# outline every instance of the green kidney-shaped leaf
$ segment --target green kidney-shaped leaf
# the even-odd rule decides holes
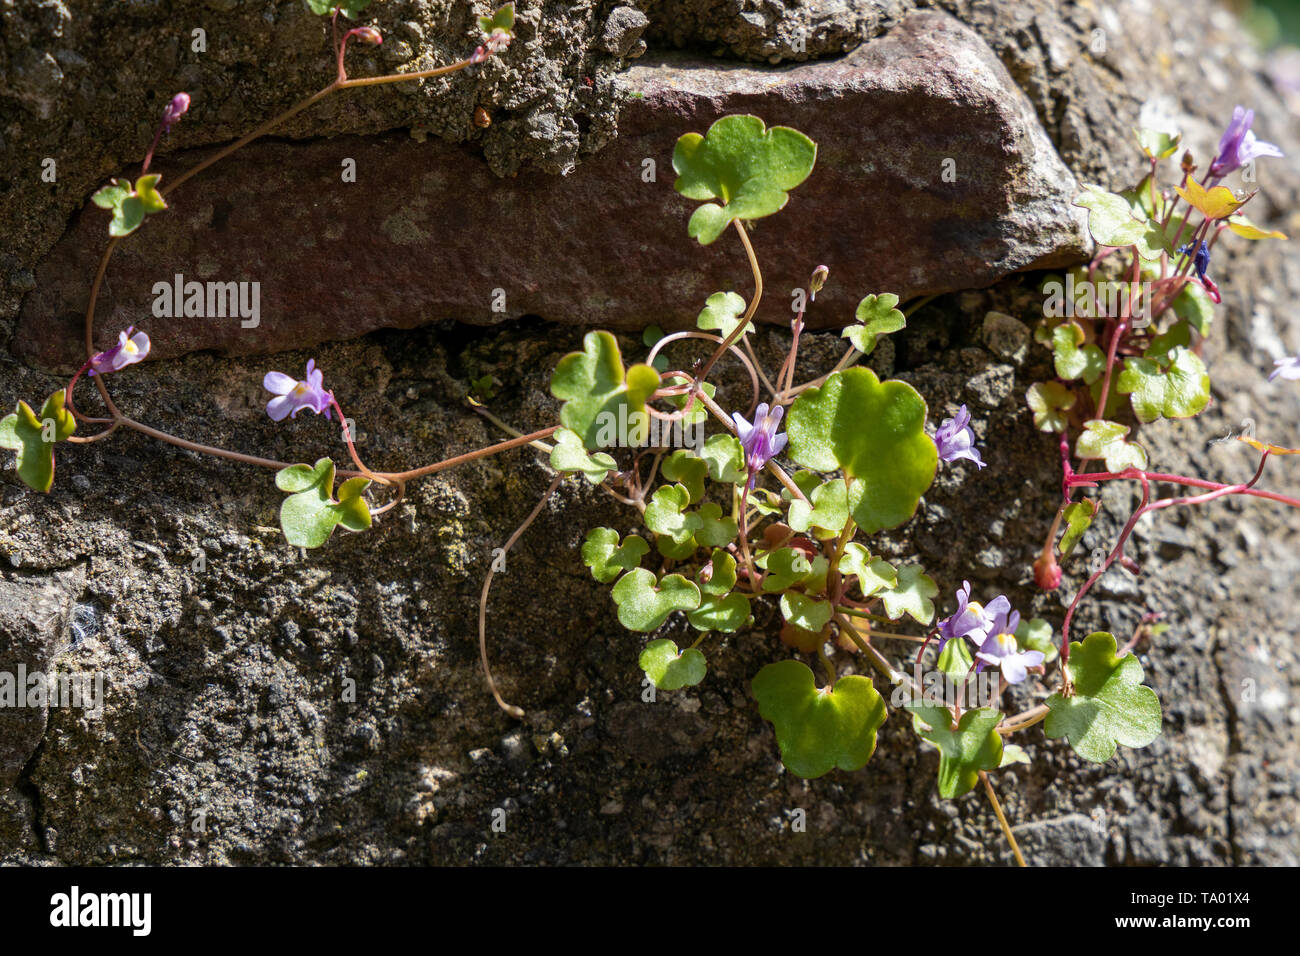
[[[684,509],[690,504],[690,493],[686,487],[680,484],[662,486],[656,490],[644,513],[645,526],[656,534],[656,544],[662,556],[678,560],[686,558],[695,548],[694,534],[703,527],[703,518],[698,513],[685,513]]]
[[[752,115],[730,115],[717,120],[704,136],[689,132],[678,139],[673,155],[673,166],[678,175],[674,188],[689,199],[704,201],[719,200],[721,205],[711,203],[697,208],[687,229],[703,246],[712,243],[733,220],[752,220],[776,213],[786,204],[789,191],[804,181],[811,172],[816,158],[816,145],[801,132],[782,126],[767,129],[761,119]]]
[[[1060,654],[1053,638],[1053,629],[1048,622],[1040,618],[1034,618],[1029,620],[1021,620],[1015,632],[1015,636],[1020,650],[1025,651],[1035,650],[1044,654],[1044,663],[1050,663]]]
[[[849,519],[847,483],[841,478],[814,485],[811,492],[805,491],[811,501],[811,507],[801,499],[794,499],[789,506],[788,523],[796,532],[805,533],[814,528],[816,537],[823,539],[836,536],[844,529]]]
[[[812,573],[812,566],[805,552],[799,549],[784,547],[772,552],[758,561],[759,566],[767,571],[762,583],[763,591],[778,592],[799,583],[805,582]]]
[[[74,416],[65,407],[66,391],[62,389],[51,394],[44,403],[39,418],[25,402],[19,401],[15,412],[0,420],[0,446],[16,452],[16,469],[20,478],[30,489],[47,494],[52,487],[55,471],[54,444],[65,440],[75,433],[76,425]]]
[[[731,633],[744,626],[750,618],[751,611],[750,601],[746,595],[737,592],[729,594],[721,595],[706,593],[702,596],[698,607],[687,612],[687,617],[690,624],[698,630]]]
[[[969,792],[977,784],[979,771],[996,770],[1002,761],[1003,741],[996,728],[1002,719],[1002,713],[989,707],[964,712],[955,729],[952,725],[952,715],[946,708],[921,704],[908,704],[907,709],[912,712],[914,728],[919,736],[938,747],[940,754],[938,790],[942,797],[954,798]]]
[[[560,416],[561,424],[580,436],[585,447],[590,450],[639,443],[648,435],[649,417],[645,410],[645,402],[660,384],[658,372],[646,365],[635,365],[625,373],[619,348],[613,335],[604,331],[588,332],[583,341],[583,351],[568,354],[559,361],[552,375],[551,390],[555,397],[564,401]]]
[[[752,688],[762,717],[773,723],[784,766],[799,777],[817,778],[836,768],[851,772],[865,765],[874,751],[877,731],[886,718],[885,703],[868,678],[856,675],[839,678],[832,687],[816,688],[812,671],[799,661],[788,660],[766,665],[753,679]]]
[[[673,611],[690,611],[698,608],[701,598],[700,592],[695,584],[678,574],[667,575],[657,583],[653,573],[643,568],[634,568],[625,574],[612,589],[612,596],[618,608],[618,617],[621,623],[630,630],[647,632],[657,630]]]
[[[566,428],[560,428],[554,433],[556,444],[552,447],[550,462],[553,468],[563,473],[582,473],[591,484],[596,485],[604,481],[608,473],[616,468],[616,462],[611,456],[603,452],[589,453],[578,434]]]
[[[796,592],[785,592],[780,599],[780,610],[785,620],[796,627],[806,631],[819,632],[823,630],[831,618],[833,611],[832,605],[828,601],[818,600]]]
[[[1167,352],[1169,363],[1166,368],[1158,360],[1146,358],[1125,358],[1125,371],[1118,376],[1116,386],[1118,393],[1130,395],[1134,412],[1140,422],[1147,423],[1162,417],[1171,418],[1186,418],[1196,415],[1208,405],[1210,397],[1210,378],[1202,360],[1188,348],[1176,347]]]
[[[881,558],[872,557],[864,546],[856,542],[852,542],[846,545],[839,563],[839,570],[841,574],[855,577],[864,600],[884,590],[892,590],[898,586],[898,573],[894,566]]]
[[[697,318],[697,327],[704,331],[712,331],[724,338],[729,337],[741,320],[747,308],[747,303],[742,296],[734,292],[718,292],[709,296],[704,307]],[[744,334],[748,334],[753,328],[752,321],[747,323]]]
[[[746,480],[747,474],[744,463],[744,453],[741,445],[734,435],[719,433],[706,440],[701,456],[707,464],[710,480],[734,484]]]
[[[707,664],[702,652],[692,647],[679,652],[675,643],[665,638],[649,642],[639,657],[639,666],[657,689],[670,691],[699,684],[706,676]]]
[[[288,543],[296,547],[315,548],[324,544],[336,526],[342,525],[349,530],[358,531],[371,527],[371,514],[362,494],[370,482],[362,477],[352,477],[339,486],[337,501],[332,496],[336,468],[330,458],[322,458],[313,466],[302,464],[287,467],[276,473],[276,483],[280,490],[290,493],[281,506],[280,519],[283,532]]]
[[[144,219],[145,213],[144,205],[138,197],[131,195],[123,199],[121,204],[117,206],[110,224],[109,231],[111,236],[120,238],[128,235],[135,231]]]
[[[1044,727],[1047,738],[1066,737],[1077,754],[1090,762],[1103,763],[1111,758],[1119,744],[1135,748],[1147,746],[1159,735],[1161,728],[1161,708],[1156,692],[1142,684],[1143,670],[1135,656],[1128,654],[1119,659],[1115,637],[1108,632],[1094,632],[1082,642],[1071,642],[1066,670],[1075,691],[1071,698],[1055,693],[1047,701],[1049,712]]]
[[[90,197],[93,203],[100,208],[108,210],[116,209],[130,193],[129,188],[113,180],[110,184],[103,187]]]
[[[1077,323],[1068,322],[1054,328],[1053,335],[1054,367],[1058,376],[1066,380],[1082,378],[1088,385],[1100,378],[1105,371],[1106,356],[1096,344],[1084,344],[1084,331]]]
[[[1089,210],[1088,229],[1098,245],[1120,247],[1135,246],[1141,258],[1149,260],[1159,258],[1162,253],[1173,251],[1163,227],[1157,222],[1135,213],[1130,203],[1122,196],[1103,190],[1096,186],[1085,186],[1084,191],[1072,203]]]
[[[664,478],[669,481],[679,483],[688,489],[690,503],[694,504],[700,501],[704,495],[705,481],[708,474],[708,463],[689,450],[680,449],[673,452],[663,463],[661,469]]]
[[[1104,459],[1107,471],[1119,472],[1129,468],[1146,469],[1148,462],[1146,451],[1141,445],[1128,439],[1129,427],[1112,421],[1093,419],[1084,424],[1085,431],[1076,439],[1075,454],[1082,459]]]
[[[888,293],[879,295],[869,295],[862,299],[856,309],[857,324],[849,326],[842,331],[842,337],[848,338],[854,347],[865,355],[870,355],[874,350],[879,335],[891,333],[903,329],[906,325],[906,319],[903,313],[896,308],[899,298],[896,294]]]
[[[727,594],[735,585],[737,580],[735,558],[728,552],[719,548],[715,548],[708,563],[697,574],[697,581],[702,592],[707,595],[720,596]]]
[[[617,530],[599,526],[588,533],[581,550],[582,558],[596,580],[602,583],[610,583],[624,571],[637,567],[642,557],[649,552],[649,546],[644,539],[636,535],[629,535],[620,546]]]
[[[695,543],[700,546],[713,548],[724,547],[736,538],[738,531],[737,521],[729,515],[723,515],[720,505],[714,502],[706,502],[696,511],[699,521],[699,525],[694,534]]]
[[[933,481],[938,459],[937,448],[924,429],[927,406],[914,388],[900,381],[880,382],[871,370],[859,367],[832,374],[822,386],[803,391],[790,408],[788,428],[790,457],[804,467],[827,473],[841,467],[853,481],[849,493],[850,514],[863,532],[869,534],[901,525],[914,514],[920,498]]]
[[[938,594],[938,587],[931,578],[924,574],[921,566],[912,565],[898,568],[897,581],[893,588],[885,591],[880,595],[887,615],[891,620],[896,620],[906,613],[921,624],[928,625],[933,618],[935,610],[932,599]]]
[[[1040,382],[1032,384],[1026,394],[1027,403],[1033,415],[1035,427],[1044,432],[1063,432],[1068,424],[1068,412],[1074,405],[1077,399],[1075,393],[1058,382]]]

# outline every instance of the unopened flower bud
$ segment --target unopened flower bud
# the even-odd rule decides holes
[[[829,270],[827,266],[823,265],[819,265],[812,274],[809,284],[811,298],[815,300],[816,293],[822,289],[829,276]]]
[[[711,582],[714,574],[714,567],[711,559],[699,570],[698,579],[702,584],[707,584]]]
[[[190,96],[184,92],[180,92],[173,97],[165,109],[162,120],[164,130],[169,131],[176,122],[188,111],[191,101]]]
[[[1034,580],[1039,587],[1045,590],[1054,590],[1060,585],[1062,578],[1062,570],[1056,561],[1053,552],[1047,551],[1033,565]]]
[[[491,34],[487,39],[485,45],[489,54],[496,54],[504,51],[509,47],[512,37],[508,31],[498,27]]]
[[[1196,168],[1191,152],[1188,150],[1184,152],[1181,161],[1181,169],[1184,174],[1189,176]]]
[[[366,26],[362,26],[349,31],[349,36],[356,36],[360,41],[370,45],[381,45],[383,41],[382,36],[378,30],[372,27]]]

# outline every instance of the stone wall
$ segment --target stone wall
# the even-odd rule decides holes
[[[296,371],[314,356],[363,434],[366,460],[382,468],[432,461],[499,438],[465,403],[466,382],[491,372],[501,383],[492,411],[524,431],[553,422],[548,372],[588,327],[688,322],[704,290],[750,287],[743,259],[721,242],[694,261],[666,161],[676,135],[738,106],[802,128],[822,145],[815,179],[754,236],[772,280],[756,347],[770,364],[785,350],[786,291],[815,263],[836,257],[821,324],[834,327],[865,292],[940,293],[872,363],[916,385],[937,413],[970,404],[989,469],[945,471],[887,554],[919,557],[947,592],[963,577],[1060,626],[1061,595],[1036,592],[1028,571],[1058,494],[1050,439],[1032,430],[1022,393],[1049,372],[1046,351],[1018,345],[1016,328],[984,322],[991,309],[1030,323],[1042,312],[1033,270],[1086,255],[1068,197],[1075,181],[1125,186],[1139,168],[1129,126],[1172,121],[1204,159],[1236,101],[1255,106],[1260,135],[1300,157],[1293,119],[1231,16],[1204,1],[1093,3],[736,3],[682,1],[635,5],[522,3],[517,48],[483,71],[411,87],[348,91],[176,193],[173,211],[148,223],[110,270],[98,326],[102,340],[137,317],[160,342],[159,356],[116,383],[123,411],[188,437],[290,461],[341,448],[336,427],[316,417],[277,427],[262,413],[264,370]],[[425,480],[367,535],[342,535],[304,557],[280,538],[271,477],[124,433],[89,446],[59,447],[55,491],[36,497],[9,472],[0,485],[0,665],[106,674],[104,714],[61,709],[0,724],[0,859],[12,862],[379,863],[983,863],[1009,860],[990,808],[978,793],[947,803],[934,794],[935,757],[893,716],[867,769],[806,782],[785,774],[746,684],[762,664],[783,657],[769,608],[750,630],[714,645],[702,687],[642,703],[638,636],[624,631],[576,552],[588,526],[632,527],[629,511],[575,481],[554,497],[497,578],[489,618],[497,679],[528,716],[510,720],[487,695],[477,661],[477,595],[491,556],[551,480],[542,455],[523,450]],[[1296,864],[1296,516],[1235,499],[1139,528],[1142,593],[1126,571],[1108,574],[1078,623],[1127,633],[1144,610],[1164,610],[1171,626],[1141,657],[1165,708],[1165,735],[1098,768],[1030,732],[1032,765],[999,776],[1005,807],[1034,863]],[[324,31],[295,1],[255,9],[229,0],[152,5],[53,1],[0,8],[0,249],[3,395],[33,400],[57,387],[103,236],[104,214],[80,210],[96,186],[140,161],[162,102],[183,87],[196,101],[156,162],[166,177],[325,83],[331,69]],[[1253,463],[1211,439],[1248,416],[1293,444],[1297,391],[1262,381],[1271,359],[1300,349],[1300,327],[1287,306],[1300,290],[1293,254],[1279,245],[1215,250],[1225,301],[1208,351],[1216,402],[1198,421],[1147,428],[1148,449],[1161,468],[1236,478]],[[254,336],[219,325],[147,325],[151,270],[263,279],[269,309]],[[357,73],[444,63],[468,52],[473,8],[417,0],[373,7],[387,43],[352,66]],[[1264,165],[1253,217],[1293,232],[1300,168],[1292,158]],[[1101,544],[1133,506],[1130,489],[1114,488],[1094,535]],[[809,375],[835,362],[834,333],[801,348]],[[948,197],[926,173],[954,153],[959,174]],[[498,285],[519,301],[504,318],[481,304]],[[341,186],[339,156],[376,178]],[[1270,469],[1274,486],[1295,488],[1289,461]],[[659,156],[657,182],[641,182],[641,160]],[[807,810],[808,833],[789,832],[794,808]],[[57,159],[58,183],[40,182],[44,158]],[[489,831],[494,808],[507,810],[507,833]],[[191,52],[194,27],[206,29],[208,53]],[[748,386],[723,377],[724,398]]]

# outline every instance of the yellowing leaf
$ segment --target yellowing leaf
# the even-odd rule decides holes
[[[1208,191],[1192,177],[1188,176],[1186,188],[1175,187],[1176,192],[1192,206],[1211,219],[1223,219],[1235,212],[1245,202],[1236,199],[1231,190],[1224,186],[1216,186]]]
[[[1254,439],[1242,436],[1236,436],[1237,440],[1241,441],[1262,452],[1267,450],[1270,454],[1277,455],[1289,455],[1300,454],[1300,449],[1287,448],[1271,444],[1258,441]]]
[[[1256,240],[1268,238],[1287,239],[1286,235],[1278,230],[1263,230],[1242,214],[1228,219],[1228,226],[1231,231],[1247,239]]]

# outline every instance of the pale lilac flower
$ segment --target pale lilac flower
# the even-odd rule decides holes
[[[768,461],[784,450],[789,436],[776,433],[783,416],[784,408],[778,405],[770,409],[767,403],[757,405],[754,424],[750,423],[737,412],[732,416],[738,436],[746,455],[746,465],[752,483],[755,474],[764,468]]]
[[[976,672],[982,670],[985,665],[1000,667],[1002,676],[1009,684],[1019,684],[1027,678],[1027,669],[1042,664],[1044,660],[1044,653],[1035,650],[1021,651],[1013,632],[1004,631],[993,633],[984,641],[976,655]]]
[[[949,639],[965,637],[971,639],[977,648],[996,627],[1006,625],[1009,613],[1014,621],[1012,629],[1019,623],[1019,613],[1012,611],[1009,599],[1001,594],[986,606],[970,600],[970,583],[964,580],[962,587],[956,592],[957,602],[957,611],[939,624],[939,636],[938,647],[941,652]]]
[[[269,416],[277,422],[287,417],[295,417],[299,411],[306,409],[325,416],[330,420],[333,394],[323,389],[323,372],[315,367],[314,359],[307,362],[307,377],[302,382],[278,371],[268,372],[264,378],[264,388],[277,396],[268,402],[266,409]]]
[[[1239,105],[1234,109],[1232,120],[1221,138],[1218,153],[1210,165],[1209,174],[1218,180],[1259,157],[1283,157],[1281,149],[1273,144],[1257,140],[1251,129],[1255,111],[1245,109]]]
[[[120,333],[117,345],[95,355],[91,360],[88,375],[105,374],[111,373],[142,360],[147,356],[151,345],[149,338],[144,332],[135,332],[133,325],[126,330]]]
[[[1276,368],[1269,376],[1268,380],[1271,381],[1279,377],[1289,380],[1300,380],[1300,356],[1295,356],[1275,361]]]
[[[940,459],[947,463],[963,458],[971,461],[982,469],[986,465],[974,444],[975,436],[970,424],[970,417],[967,406],[961,405],[955,418],[943,420],[935,433],[935,441]]]

